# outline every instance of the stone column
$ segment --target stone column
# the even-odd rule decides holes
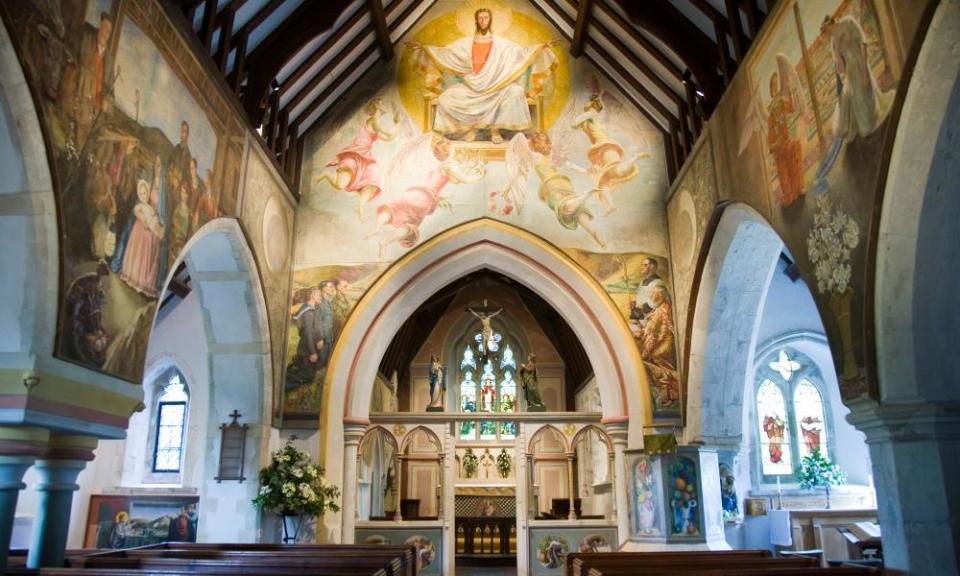
[[[358,450],[360,442],[366,430],[366,424],[344,423],[343,481],[342,502],[342,527],[341,542],[345,544],[352,544],[355,540],[355,528],[358,508],[357,501],[357,475],[359,454]]]
[[[575,458],[575,453],[566,453],[567,465],[567,481],[568,491],[569,507],[568,520],[577,520],[575,508],[575,500],[577,495],[576,486],[574,479],[574,467],[573,463]]]
[[[33,528],[27,563],[28,568],[59,567],[63,564],[71,512],[73,494],[79,487],[75,481],[89,461],[93,460],[98,438],[87,436],[50,436],[49,446],[44,456],[36,461],[35,467],[41,478],[40,483],[35,486],[39,493],[37,516]]]
[[[960,453],[960,404],[952,403],[928,404],[924,403],[877,405],[865,402],[853,402],[847,420],[865,434],[870,450],[877,493],[878,513],[882,533],[885,567],[917,574],[960,574],[960,527],[955,519],[960,518],[960,500],[957,496],[958,460]]]
[[[394,518],[395,521],[403,521],[401,507],[403,492],[403,486],[402,482],[403,478],[403,470],[405,458],[402,454],[397,454],[397,461],[398,462],[396,475],[397,483],[397,497],[396,508]]]
[[[628,422],[624,421],[604,422],[605,428],[612,441],[614,450],[613,459],[613,465],[611,469],[614,506],[616,513],[619,541],[624,543],[630,536],[628,505],[627,496],[628,492],[627,485],[629,476],[625,473],[624,452],[627,446],[628,432]]]
[[[616,521],[618,516],[618,508],[615,499],[615,495],[613,492],[616,486],[615,461],[615,451],[611,449],[608,453],[608,475],[607,480],[610,485],[611,492],[610,497],[610,519]]]
[[[19,491],[26,487],[22,480],[24,473],[35,461],[37,457],[43,455],[49,438],[49,432],[43,429],[24,427],[0,427],[0,574],[5,573],[14,523]]]

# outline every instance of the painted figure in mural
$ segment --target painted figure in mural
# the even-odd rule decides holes
[[[202,185],[199,189],[199,196],[193,216],[193,231],[195,231],[203,224],[217,217],[219,211],[214,196],[212,187],[213,177],[212,171],[207,169],[204,180],[200,181]],[[196,159],[192,159],[192,172],[196,172]]]
[[[96,259],[106,259],[112,256],[116,246],[116,237],[114,231],[117,212],[117,203],[111,178],[106,165],[97,159],[92,166],[93,176],[88,182],[88,196],[93,212],[91,242],[91,252]]]
[[[320,313],[318,309],[322,299],[320,288],[315,288],[310,291],[308,299],[300,308],[293,319],[297,324],[299,335],[299,340],[296,353],[286,372],[285,390],[289,390],[313,383],[317,371],[322,367],[321,359],[325,346],[322,333]]]
[[[641,535],[648,535],[654,532],[656,521],[655,495],[653,488],[653,471],[648,459],[643,456],[634,467],[634,496],[636,500],[636,508],[637,512],[635,532]]]
[[[351,143],[339,151],[326,165],[328,169],[315,178],[317,183],[326,180],[333,188],[358,195],[356,211],[361,222],[365,220],[364,209],[367,203],[380,196],[382,189],[382,179],[376,159],[373,153],[373,146],[378,140],[386,142],[392,141],[399,132],[400,115],[397,111],[393,112],[393,128],[387,128],[381,117],[388,113],[380,97],[375,97],[364,108],[366,116],[361,122]]]
[[[811,453],[820,449],[821,440],[822,422],[819,417],[811,416],[807,416],[800,420],[800,429],[805,443],[809,452]]]
[[[104,261],[97,264],[96,271],[82,275],[74,281],[67,292],[66,301],[71,327],[74,351],[84,361],[95,366],[101,366],[105,359],[105,355],[111,336],[102,323],[102,310],[104,299],[104,293],[100,280],[109,275],[109,269]]]
[[[423,64],[433,71],[427,78],[427,90],[438,94],[435,116],[433,120],[433,131],[451,138],[472,141],[476,139],[478,130],[489,129],[491,141],[496,144],[504,142],[501,130],[524,131],[533,128],[527,99],[528,91],[522,83],[528,69],[530,73],[530,93],[539,93],[543,83],[556,66],[556,59],[550,48],[558,43],[557,39],[524,48],[493,32],[492,12],[484,7],[474,13],[475,31],[473,36],[460,39],[445,47],[428,46],[413,42],[406,44],[423,58]],[[440,87],[444,73],[463,79],[446,88]]]
[[[470,307],[466,309],[481,321],[481,328],[480,332],[481,336],[481,348],[480,353],[481,357],[486,357],[496,346],[495,332],[491,324],[491,319],[500,313],[504,310],[501,308],[493,312],[477,311]]]
[[[769,441],[768,446],[768,452],[770,463],[778,463],[782,461],[783,457],[782,445],[784,440],[785,423],[779,416],[773,415],[766,415],[763,421],[763,429]]]
[[[821,32],[830,38],[836,75],[838,103],[835,127],[835,136],[849,142],[856,138],[870,135],[878,127],[881,117],[879,107],[879,90],[873,74],[870,68],[866,38],[861,26],[850,16],[843,17],[838,20],[831,15],[827,15],[822,23]]]
[[[784,207],[791,205],[803,192],[803,150],[802,139],[805,135],[804,108],[803,97],[800,91],[800,80],[788,59],[784,54],[776,54],[778,70],[771,75],[769,82],[770,100],[767,119],[767,143],[770,153],[773,158],[780,187],[779,203]]]
[[[167,166],[169,173],[169,184],[175,190],[181,182],[192,182],[191,173],[191,162],[193,158],[189,146],[190,129],[189,124],[186,120],[182,120],[180,126],[180,140],[175,146],[168,159]]]
[[[604,110],[604,105],[599,95],[594,94],[584,107],[583,112],[573,122],[573,127],[581,129],[590,141],[591,146],[587,153],[591,167],[586,171],[593,177],[593,185],[600,201],[606,207],[603,216],[607,216],[616,209],[611,200],[610,194],[618,186],[636,177],[639,171],[636,161],[641,158],[649,156],[644,153],[638,153],[624,161],[625,152],[623,146],[613,140],[607,135],[605,126],[601,123],[599,115]]]
[[[652,311],[647,315],[640,342],[640,353],[645,362],[657,396],[657,404],[662,407],[672,406],[679,401],[679,385],[675,361],[676,357],[672,307],[666,287],[661,285],[651,289],[650,301],[653,307]]]
[[[655,258],[647,257],[641,262],[640,269],[642,277],[636,291],[634,300],[631,304],[630,321],[641,330],[650,313],[654,310],[653,293],[657,288],[666,288],[666,284],[658,272],[658,263]]]
[[[345,324],[350,311],[350,301],[347,292],[349,289],[349,283],[344,279],[338,278],[332,281],[335,292],[332,301],[334,320],[334,325],[333,332],[335,337],[339,336]]]
[[[409,187],[390,198],[376,208],[376,230],[365,238],[379,236],[379,258],[384,259],[387,246],[395,242],[407,248],[415,246],[420,241],[420,227],[426,217],[431,215],[440,207],[451,208],[449,201],[440,194],[448,183],[463,183],[479,181],[485,175],[485,166],[477,159],[458,161],[450,155],[450,141],[442,137],[432,144],[432,153],[437,165],[425,173],[422,184]],[[383,228],[389,225],[396,230],[390,232]]]
[[[532,407],[541,408],[545,406],[540,393],[539,386],[539,374],[536,362],[535,354],[531,352],[528,355],[526,363],[521,364],[519,371],[524,393],[528,408]]]
[[[538,193],[539,199],[553,211],[559,223],[567,229],[574,230],[582,227],[600,247],[605,247],[601,234],[592,225],[593,215],[586,205],[587,200],[598,191],[594,188],[585,194],[577,195],[569,177],[559,172],[554,162],[550,137],[545,132],[534,132],[529,139],[522,134],[516,134],[511,140],[505,154],[508,176],[507,185],[501,190],[492,191],[489,196],[489,210],[498,212],[499,200],[503,199],[504,205],[499,211],[503,215],[509,215],[516,205],[518,214],[525,200],[527,178],[531,167],[535,170],[541,182]]]
[[[443,408],[443,402],[446,389],[446,369],[440,362],[436,354],[431,355],[429,374],[429,392],[430,400],[428,408]]]
[[[152,187],[144,180],[140,180],[137,185],[138,202],[134,208],[135,220],[124,253],[124,257],[120,272],[120,278],[133,289],[149,297],[155,297],[157,293],[156,285],[159,273],[162,245],[166,230],[158,210],[163,195],[159,183],[161,178],[156,168]],[[154,166],[159,167],[159,158]]]
[[[81,147],[85,145],[95,120],[104,109],[108,94],[112,91],[113,76],[109,62],[110,54],[110,46],[113,29],[113,22],[107,12],[100,13],[98,28],[92,29],[84,27],[81,33],[78,82],[76,94],[77,100],[75,113],[77,141]]]
[[[190,196],[187,181],[182,181],[179,186],[178,202],[171,217],[170,238],[170,254],[175,258],[183,248],[189,235],[191,222],[190,203]]]

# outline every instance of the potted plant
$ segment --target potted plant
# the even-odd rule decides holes
[[[846,480],[846,475],[837,465],[833,463],[816,448],[812,452],[801,459],[801,467],[796,476],[802,489],[813,489],[825,486],[826,492],[826,508],[830,509],[830,487],[843,484]]]
[[[463,459],[463,469],[465,478],[471,478],[476,474],[478,467],[478,458],[471,448],[466,448]]]
[[[308,521],[321,516],[328,511],[340,511],[336,501],[340,494],[338,487],[328,483],[325,478],[323,468],[311,462],[309,455],[292,444],[295,437],[291,437],[281,449],[272,454],[270,464],[259,471],[260,489],[257,497],[253,499],[253,504],[259,508],[277,513],[283,518],[284,543],[296,542],[304,521]]]
[[[512,467],[512,459],[505,449],[501,449],[501,451],[497,457],[496,462],[498,472],[501,478],[507,478],[510,474]]]

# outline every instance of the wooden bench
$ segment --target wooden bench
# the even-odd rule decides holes
[[[138,572],[148,572],[152,574],[179,574],[183,573],[302,576],[306,574],[322,574],[326,576],[352,576],[357,575],[386,576],[416,576],[415,548],[410,546],[366,545],[313,545],[293,546],[250,544],[202,544],[169,543],[122,550],[109,550],[81,556],[70,556],[67,561],[70,567],[35,570],[16,568],[10,574],[128,574]]]
[[[688,575],[717,576],[797,576],[805,574],[823,575],[856,575],[877,574],[883,572],[875,568],[861,567],[821,568],[817,559],[804,557],[784,558],[773,558],[766,550],[741,550],[708,552],[690,551],[686,552],[578,553],[568,554],[566,560],[566,576],[661,576]]]

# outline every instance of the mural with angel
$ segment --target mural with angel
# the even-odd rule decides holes
[[[494,218],[530,232],[565,250],[587,250],[599,253],[667,253],[664,200],[667,190],[665,154],[660,132],[614,88],[601,81],[597,71],[585,60],[571,61],[566,51],[556,45],[557,31],[531,6],[499,0],[473,0],[434,5],[407,35],[396,60],[379,63],[346,94],[306,136],[302,197],[297,218],[294,270],[301,271],[338,267],[366,267],[380,271],[429,238],[469,221],[482,218]],[[314,406],[305,403],[286,413],[301,416]],[[488,93],[482,89],[488,81],[499,88]],[[297,327],[290,323],[290,334],[296,338]]]

